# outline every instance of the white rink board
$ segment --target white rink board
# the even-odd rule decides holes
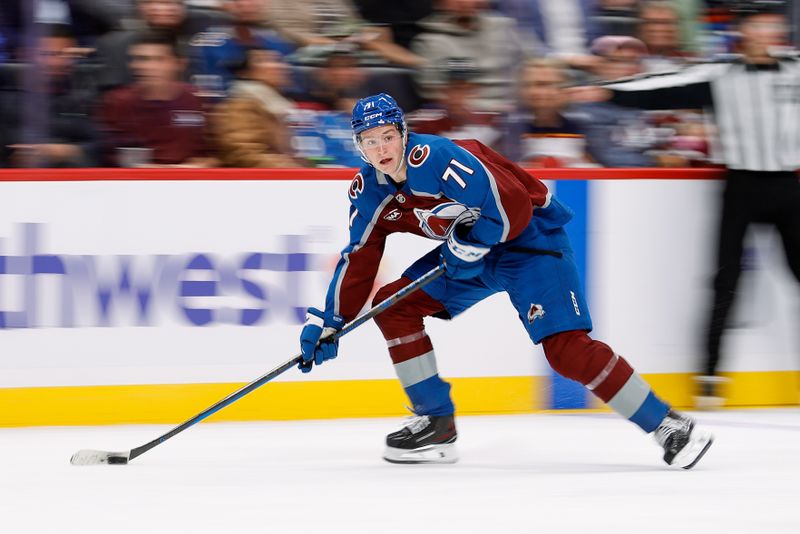
[[[0,387],[249,381],[296,354],[299,323],[295,309],[322,305],[331,269],[347,238],[347,183],[340,181],[233,181],[5,182],[0,184],[0,255],[5,257],[5,274],[0,277],[0,308],[8,321],[36,327],[4,328],[0,358]],[[686,372],[696,369],[711,270],[711,224],[716,211],[715,181],[638,181],[591,181],[589,293],[597,334],[645,373]],[[729,336],[736,341],[724,370],[785,370],[798,368],[798,291],[783,264],[778,240],[768,235],[757,241],[759,262],[776,268],[752,272],[747,281],[739,323],[748,325]],[[489,299],[451,323],[430,319],[427,327],[435,342],[441,373],[449,377],[545,375],[549,372],[539,349],[531,346],[506,296]],[[306,376],[288,372],[278,380],[332,380],[394,378],[383,340],[375,326],[368,323],[343,340],[340,359]],[[413,259],[436,244],[414,236],[391,236],[378,283],[393,281]],[[135,300],[120,295],[120,265],[130,262],[131,284],[150,295],[144,316],[137,314]],[[56,255],[69,275],[29,274],[31,255]],[[218,280],[216,297],[180,297],[182,281]],[[181,309],[211,309],[212,325],[194,327]],[[241,309],[265,308],[266,312],[253,326],[240,326]],[[310,254],[308,271],[287,271],[291,253]],[[202,252],[212,262],[215,271],[186,269],[188,262]],[[260,269],[241,269],[244,259],[254,253],[270,254]],[[115,288],[103,323],[98,287]],[[263,301],[246,292],[243,279],[267,292]]]
[[[649,373],[695,372],[700,370],[703,342],[715,265],[717,220],[723,182],[702,180],[599,180],[590,183],[589,292],[596,337],[606,340],[621,354],[631,360],[639,371]],[[726,333],[721,372],[797,370],[800,366],[800,288],[788,269],[779,235],[771,227],[757,226],[751,229],[746,246],[757,267],[745,270],[740,281],[740,294],[733,313],[732,326]]]
[[[348,243],[346,181],[125,181],[121,182],[7,182],[0,185],[0,254],[7,256],[58,255],[70,277],[52,273],[30,276],[30,259],[6,260],[21,262],[0,277],[0,311],[15,312],[28,327],[4,329],[0,365],[0,387],[249,381],[297,354],[300,321],[293,309],[324,305],[324,295],[339,251]],[[546,372],[539,348],[533,348],[505,296],[496,296],[463,315],[455,325],[432,319],[427,330],[434,336],[442,372],[449,376],[524,376]],[[278,380],[327,380],[395,378],[382,336],[374,324],[365,324],[342,341],[341,359],[306,376],[288,372]],[[379,276],[379,285],[395,279],[410,262],[436,244],[428,239],[391,235]],[[120,297],[120,264],[131,262],[132,286],[143,287],[151,294],[144,327],[134,299]],[[180,280],[220,280],[216,297],[180,297]],[[213,324],[197,327],[187,320],[180,306],[212,309]],[[116,287],[106,326],[100,326],[98,286]],[[307,272],[286,272],[290,251],[313,254]],[[245,257],[253,253],[271,253],[266,270],[239,269]],[[241,308],[266,308],[269,314],[252,326],[239,325]],[[186,270],[187,263],[200,252],[208,255],[216,271]],[[244,292],[239,276],[257,284],[268,294],[265,303]]]

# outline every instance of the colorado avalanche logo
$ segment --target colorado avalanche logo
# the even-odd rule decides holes
[[[428,144],[424,145],[417,145],[411,149],[408,158],[408,162],[410,166],[416,168],[421,166],[425,162],[428,157],[430,153],[430,148]]]
[[[528,312],[527,317],[529,324],[532,324],[537,318],[541,318],[545,315],[545,311],[542,305],[538,304],[534,304],[532,303]]]
[[[358,173],[354,178],[350,185],[349,192],[348,191],[349,197],[355,200],[358,196],[364,189],[364,180],[362,174]]]
[[[462,204],[454,202],[445,202],[431,209],[414,208],[414,213],[420,221],[420,227],[427,236],[433,239],[440,240],[447,240],[450,234],[455,226],[462,223],[470,226],[478,219],[481,211],[477,208],[468,208]]]

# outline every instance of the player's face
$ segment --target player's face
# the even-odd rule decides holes
[[[404,156],[403,149],[402,137],[396,126],[381,126],[364,131],[360,137],[360,145],[370,163],[378,170],[387,174],[392,174],[398,170]]]

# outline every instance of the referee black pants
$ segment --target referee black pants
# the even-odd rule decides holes
[[[774,172],[729,170],[723,198],[718,240],[717,269],[714,280],[712,304],[707,331],[706,359],[704,369],[706,375],[712,376],[716,374],[719,362],[721,341],[736,294],[737,284],[740,276],[744,240],[749,223],[766,223],[774,225],[780,234],[789,266],[796,279],[800,282],[800,179],[795,172]]]

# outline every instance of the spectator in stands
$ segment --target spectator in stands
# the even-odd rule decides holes
[[[689,53],[696,55],[700,53],[701,48],[699,40],[700,34],[710,31],[710,28],[706,26],[706,16],[711,12],[709,0],[670,0],[676,9],[679,17],[678,23],[679,27],[679,40],[682,49]]]
[[[21,33],[23,25],[22,18],[23,9],[22,0],[3,0],[0,4],[0,38],[4,43],[4,45],[0,45],[0,49],[5,49],[9,60],[17,58],[17,51],[21,44]]]
[[[490,12],[485,0],[437,0],[434,13],[418,23],[423,30],[412,42],[411,50],[425,59],[426,63],[418,72],[417,81],[420,94],[429,101],[441,100],[441,91],[444,86],[444,73],[439,67],[447,58],[455,55],[472,58],[480,74],[475,82],[478,87],[476,102],[478,109],[489,111],[505,111],[510,109],[512,100],[512,85],[515,71],[525,53],[533,55],[543,50],[538,44],[536,50],[524,50],[513,20]]]
[[[330,48],[322,65],[314,70],[309,81],[308,94],[304,101],[319,110],[344,110],[350,113],[356,101],[365,94],[363,86],[367,78],[367,71],[359,66],[359,60],[355,46],[341,44]]]
[[[233,69],[244,62],[248,51],[252,49],[273,50],[284,56],[292,52],[296,47],[281,36],[274,30],[265,26],[267,13],[266,8],[271,0],[229,0],[224,3],[225,10],[232,16],[232,24],[223,26],[214,26],[198,34],[192,39],[193,83],[200,88],[204,96],[217,97],[224,97],[235,77]]]
[[[99,77],[100,88],[105,90],[129,84],[134,80],[127,54],[132,43],[136,42],[141,33],[155,31],[164,33],[174,40],[184,56],[192,36],[204,29],[218,17],[209,15],[210,11],[196,12],[189,12],[183,0],[136,0],[139,18],[132,21],[133,28],[108,33],[97,40],[97,59],[104,67]]]
[[[126,22],[134,18],[136,13],[136,0],[68,0],[69,12],[72,27],[76,33],[81,44],[87,46],[95,46],[98,38],[110,32],[124,29]]]
[[[446,59],[440,68],[443,72],[443,87],[436,93],[438,99],[419,110],[408,115],[409,127],[418,133],[434,134],[453,139],[476,139],[488,146],[494,146],[501,137],[500,127],[501,117],[497,112],[475,110],[475,101],[479,88],[476,82],[480,77],[480,73],[471,58],[452,57]]]
[[[318,166],[357,167],[363,162],[352,141],[351,125],[352,109],[358,98],[366,94],[364,87],[367,76],[365,69],[359,67],[359,60],[355,47],[340,44],[331,48],[323,64],[314,70],[310,78],[310,86],[308,94],[299,103],[305,110],[292,118],[291,125],[293,146],[299,156]]]
[[[596,35],[590,24],[590,16],[595,5],[595,0],[497,0],[499,11],[515,20],[522,38],[529,48],[535,47],[537,43],[543,43],[551,53],[562,55],[587,55],[588,45]]]
[[[581,104],[575,108],[581,115],[586,127],[587,149],[595,161],[606,167],[645,167],[656,166],[656,161],[645,153],[652,147],[655,140],[647,122],[647,115],[642,111],[605,102]],[[646,54],[646,48],[640,40],[631,37],[619,36],[605,36],[594,40],[590,51],[602,60],[598,64],[596,73],[603,82],[635,75],[643,72],[642,59]]]
[[[231,86],[229,98],[215,107],[211,121],[214,138],[223,164],[232,167],[301,167],[306,163],[295,157],[288,122],[292,114],[296,112],[295,103],[284,96],[281,92],[290,82],[289,67],[276,51],[253,49],[248,51],[242,64],[236,68],[237,78]]]
[[[35,29],[38,37],[35,49],[35,63],[25,70],[26,86],[5,88],[0,95],[0,166],[35,167],[88,167],[96,164],[97,154],[97,133],[91,119],[91,107],[96,94],[90,79],[76,75],[75,69],[75,53],[76,41],[69,27],[65,25],[38,25]]]
[[[0,26],[0,64],[9,62],[10,58],[10,51],[8,47],[8,40],[5,36],[3,32],[3,28]]]
[[[590,22],[596,30],[598,36],[613,35],[634,37],[636,35],[638,23],[638,8],[639,0],[599,0],[595,2],[593,11],[590,17]]]
[[[681,48],[679,25],[680,20],[677,8],[672,2],[664,0],[652,0],[644,3],[640,9],[640,21],[638,31],[639,37],[649,50],[647,56],[643,58],[643,67],[646,72],[652,72],[668,70],[674,70],[685,65],[692,55]]]
[[[211,158],[206,136],[206,117],[201,100],[193,94],[193,88],[182,81],[186,60],[181,56],[174,40],[159,33],[142,33],[130,47],[130,66],[136,80],[130,85],[106,93],[100,111],[100,119],[105,129],[107,144],[107,156],[110,162],[119,165],[127,165],[120,159],[125,149],[134,148],[146,148],[152,152],[149,162],[139,162],[142,166],[192,166],[199,167],[214,166],[215,160]]]
[[[359,14],[351,0],[269,0],[269,21],[284,35],[299,47],[308,47],[303,51],[303,56],[314,57],[317,50],[340,43],[355,44],[366,55],[372,55],[391,65],[415,67],[422,63],[422,59],[395,43],[390,27],[368,24]]]
[[[509,153],[514,155],[515,160],[528,166],[539,167],[584,167],[590,164],[592,158],[588,157],[583,125],[566,113],[569,101],[564,92],[571,80],[566,65],[555,59],[540,58],[527,61],[519,73],[518,91],[519,109],[509,119],[507,132]]]
[[[433,0],[393,0],[389,3],[385,0],[355,0],[354,2],[362,17],[373,25],[388,26],[392,33],[395,43],[404,48],[408,49],[412,40],[420,31],[418,22],[433,12]]]

